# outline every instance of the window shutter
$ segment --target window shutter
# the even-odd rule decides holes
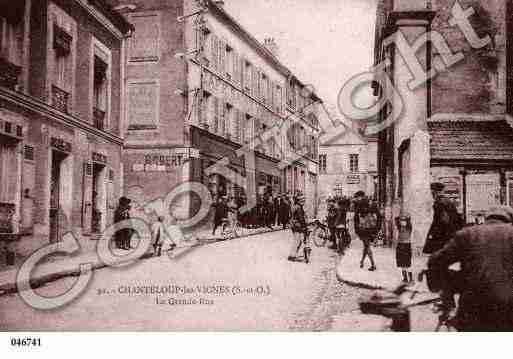
[[[256,98],[258,98],[258,72],[257,70],[253,65],[252,70],[252,96]]]
[[[223,76],[226,72],[226,44],[223,40],[219,40],[219,71]]]
[[[219,104],[220,102],[218,98],[217,97],[213,97],[213,126],[212,130],[214,133],[218,133],[219,131],[219,117],[220,113]]]
[[[245,66],[245,60],[243,57],[239,56],[239,79],[241,88],[244,89],[244,82],[245,78],[244,74]]]
[[[216,37],[213,33],[211,36],[211,50],[212,54],[211,59],[212,68],[216,71],[218,71],[219,50],[219,48],[218,42],[217,35]]]
[[[221,100],[220,102],[221,112],[221,120],[220,118],[221,127],[220,131],[222,136],[224,136],[226,133],[226,123],[227,111],[227,107],[224,101]]]

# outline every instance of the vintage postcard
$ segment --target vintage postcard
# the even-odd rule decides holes
[[[377,332],[386,331],[513,331],[513,8],[513,1],[455,0],[0,0],[0,330],[6,332],[33,331],[293,331]],[[38,346],[38,338],[13,337],[11,346]]]

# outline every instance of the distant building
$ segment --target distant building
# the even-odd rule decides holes
[[[123,187],[122,154],[123,141],[121,127],[123,121],[122,66],[124,59],[123,40],[131,31],[131,26],[103,1],[49,1],[17,0],[0,2],[0,233],[10,232],[24,235],[18,244],[18,253],[27,254],[46,244],[59,241],[65,233],[72,232],[80,239],[82,247],[94,246],[96,235],[112,222],[114,209]]]
[[[187,181],[198,181],[207,186],[214,197],[225,195],[250,199],[262,194],[301,190],[306,193],[309,212],[313,212],[317,185],[317,139],[318,127],[317,112],[320,99],[295,77],[273,54],[276,50],[276,43],[270,38],[264,44],[259,42],[216,2],[188,0],[124,0],[110,2],[117,6],[129,5],[122,11],[135,28],[134,36],[129,40],[126,60],[127,96],[127,125],[125,129],[125,190],[128,196],[142,202],[164,196],[176,186]],[[209,172],[209,168],[223,158],[229,159],[225,166],[236,176]],[[254,138],[286,123],[291,126],[286,134],[282,132],[261,141]],[[199,207],[195,197],[184,198],[184,207],[193,212]],[[253,157],[243,157],[236,152],[243,147],[257,150]],[[245,192],[235,176],[247,179],[254,177],[256,182],[247,184]]]
[[[354,130],[347,128],[347,131],[333,143],[321,143],[319,150],[319,200],[324,200],[329,194],[341,196],[352,196],[359,191],[364,191],[369,197],[374,198],[378,179],[377,174],[377,139],[372,137],[366,138]]]
[[[404,101],[403,116],[379,133],[378,151],[380,180],[379,198],[390,221],[402,206],[412,214],[417,244],[423,244],[432,218],[430,182],[436,181],[445,183],[445,195],[453,200],[468,224],[478,222],[490,207],[499,204],[513,205],[513,121],[513,71],[510,64],[513,59],[513,33],[513,1],[477,1],[457,2],[446,0],[420,1],[399,1],[381,0],[378,6],[375,55],[376,64],[390,59],[391,64],[386,71],[399,95],[393,99],[383,115]],[[409,67],[414,64],[404,62],[400,47],[385,41],[388,36],[398,30],[412,43],[431,29],[441,36],[432,35],[430,46],[417,46],[416,57],[425,68],[438,70],[436,75],[411,90],[413,77]],[[471,44],[457,25],[450,23],[452,9],[459,6],[473,9],[473,14],[467,17],[481,45]],[[382,84],[376,87],[376,95],[382,96],[391,90]],[[446,71],[439,71],[454,56],[460,56],[459,60],[449,65]],[[388,235],[392,234],[393,227],[389,221]],[[452,53],[443,46],[445,41]]]

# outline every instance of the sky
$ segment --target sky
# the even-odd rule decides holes
[[[317,93],[325,102],[332,115],[337,117],[341,116],[337,107],[338,94],[344,83],[355,75],[368,70],[373,64],[374,30],[377,0],[225,0],[225,10],[229,13],[247,30],[262,43],[265,37],[274,37],[279,49],[279,59],[304,83],[313,85]],[[371,97],[368,93],[356,102],[361,105],[368,105],[372,104]]]

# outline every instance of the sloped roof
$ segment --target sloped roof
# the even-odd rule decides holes
[[[428,122],[428,127],[431,138],[431,159],[446,160],[450,159],[459,160],[508,160],[513,161],[513,129],[506,120],[486,120],[464,119],[465,118],[454,121],[432,121]]]

